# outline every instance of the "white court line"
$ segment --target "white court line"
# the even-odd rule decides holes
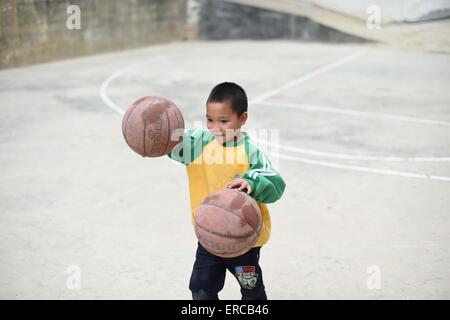
[[[280,87],[256,98],[250,101],[249,100],[249,104],[255,104],[267,99],[277,94],[282,91],[298,85],[299,84],[309,79],[345,64],[365,54],[366,50],[364,49],[355,53],[324,66],[317,69],[307,74]]]
[[[113,102],[109,97],[107,92],[108,88],[112,81],[118,78],[124,74],[135,68],[140,67],[146,64],[169,59],[167,58],[172,58],[182,56],[182,54],[173,54],[171,55],[166,55],[163,57],[155,57],[145,61],[145,62],[136,63],[120,69],[115,72],[105,80],[103,82],[100,88],[100,96],[104,103],[110,108],[119,114],[124,115],[126,111]]]
[[[450,177],[441,176],[437,176],[415,173],[406,172],[382,169],[358,166],[346,165],[336,164],[338,163],[327,162],[304,158],[287,156],[278,154],[278,158],[283,158],[287,160],[297,161],[314,165],[332,167],[337,169],[358,171],[361,172],[366,172],[389,175],[394,175],[404,177],[446,181],[450,181]],[[338,60],[330,64],[324,66],[309,73],[278,88],[256,98],[250,101],[249,104],[264,104],[262,102],[284,90],[295,86],[313,77],[338,67],[364,55],[367,50],[363,50]],[[313,152],[317,152],[314,150],[299,149],[295,148],[298,153],[298,151]],[[292,150],[294,147],[279,145],[279,147]],[[434,120],[421,119],[413,118],[415,120],[421,120],[427,123]],[[329,154],[329,156],[333,155],[334,157],[345,156],[352,157],[348,155]],[[401,117],[404,122],[406,118],[410,121],[413,119],[408,117],[402,117]],[[388,158],[392,159],[396,157],[381,157],[386,159]],[[428,161],[436,157],[430,157]],[[356,159],[354,155],[352,159]],[[440,121],[439,124],[443,124]]]
[[[132,65],[122,69],[120,69],[107,78],[102,84],[100,88],[100,96],[104,103],[110,108],[116,112],[122,115],[126,114],[124,110],[115,104],[109,97],[107,93],[108,86],[109,86],[112,81],[124,74],[130,70],[140,65],[138,64],[134,64]]]
[[[320,106],[297,104],[280,102],[270,101],[268,102],[257,102],[256,104],[264,106],[274,106],[278,107],[309,111],[316,112],[323,112],[339,114],[358,117],[378,118],[403,121],[424,124],[439,125],[446,126],[450,126],[450,121],[444,121],[404,116],[388,114],[379,114],[373,113],[354,110]]]
[[[314,165],[325,166],[340,169],[374,173],[426,179],[446,181],[450,181],[450,177],[431,176],[429,175],[381,169],[356,166],[342,165],[335,163],[319,161],[311,159],[301,158],[282,155],[277,155],[278,157],[294,161],[298,161]],[[250,101],[249,104],[259,103],[285,89],[290,88],[317,75],[337,67],[363,55],[365,52],[364,50],[344,58],[316,70],[275,90],[273,90],[257,98]],[[105,104],[114,111],[122,115],[126,112],[110,99],[107,93],[108,87],[113,81],[132,69],[145,64],[161,60],[163,57],[156,57],[156,58],[148,60],[146,62],[134,64],[116,71],[103,82],[100,89],[100,95]],[[162,59],[167,59],[167,55]],[[177,56],[175,55],[169,57]]]
[[[380,156],[362,156],[345,154],[341,154],[331,153],[308,149],[300,148],[292,146],[283,145],[277,144],[273,144],[267,141],[258,140],[258,142],[269,146],[295,152],[302,154],[331,158],[334,158],[346,160],[367,161],[377,161],[400,162],[446,162],[450,161],[450,157],[402,157]]]
[[[278,157],[283,159],[300,162],[313,165],[316,165],[344,170],[347,170],[372,173],[397,176],[412,178],[426,179],[444,181],[450,182],[450,177],[442,176],[437,176],[431,175],[400,171],[384,169],[365,167],[361,166],[347,165],[343,165],[335,163],[315,160],[305,158],[288,156],[279,154]]]
[[[400,248],[404,249],[411,248],[425,248],[438,247],[441,245],[437,244],[398,244],[394,245],[386,245],[389,247]]]

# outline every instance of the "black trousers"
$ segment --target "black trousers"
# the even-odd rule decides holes
[[[224,258],[216,256],[210,253],[198,242],[196,258],[190,280],[189,288],[192,293],[193,300],[218,300],[218,294],[223,288],[227,269],[232,273],[240,284],[241,290],[242,300],[267,300],[261,269],[259,265],[259,259],[260,247],[255,247],[243,255],[233,258]]]

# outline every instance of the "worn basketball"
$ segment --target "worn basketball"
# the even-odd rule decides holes
[[[178,107],[171,101],[164,98],[153,96],[147,96],[141,98],[133,103],[128,109],[123,117],[122,126],[122,131],[126,142],[132,150],[144,157],[156,157],[163,156],[169,153],[180,140],[184,129],[184,119]]]
[[[260,234],[262,227],[262,218],[259,206],[255,200],[244,192],[233,189],[223,188],[211,194],[203,200],[194,215],[195,223],[194,227],[197,238],[204,248],[211,253],[218,256],[228,258],[235,257],[243,254],[250,250],[256,242]]]

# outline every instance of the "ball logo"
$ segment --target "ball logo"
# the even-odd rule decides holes
[[[155,121],[155,126],[154,130],[150,129],[148,137],[153,140],[153,144],[151,149],[151,153],[157,153],[161,152],[161,146],[162,148],[161,141],[162,119],[162,115],[160,115],[158,120]]]

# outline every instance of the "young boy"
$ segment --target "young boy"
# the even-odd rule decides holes
[[[191,129],[185,130],[182,141],[170,152],[169,157],[186,165],[188,172],[193,223],[195,213],[202,200],[211,193],[223,188],[236,188],[250,195],[257,201],[262,213],[263,223],[261,234],[253,248],[243,255],[233,258],[222,258],[209,253],[199,242],[189,286],[194,300],[201,299],[218,299],[218,293],[223,287],[227,268],[235,276],[241,287],[242,300],[267,300],[261,269],[259,263],[260,248],[269,240],[271,225],[269,212],[265,204],[274,202],[282,196],[286,185],[278,172],[274,169],[266,156],[250,138],[248,134],[240,130],[247,120],[247,97],[245,91],[235,83],[223,82],[213,88],[207,100],[206,107],[207,130],[199,129]]]

